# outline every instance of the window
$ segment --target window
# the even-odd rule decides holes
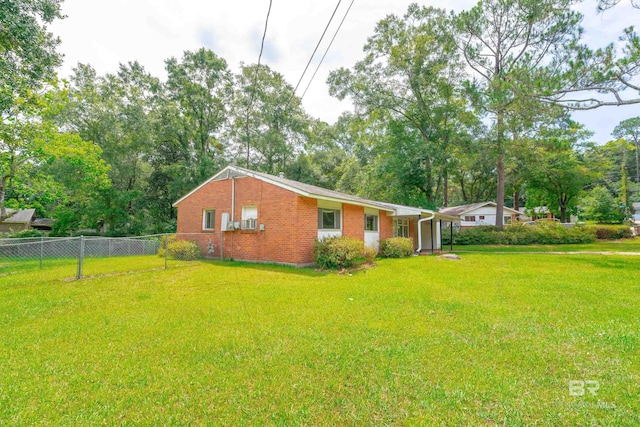
[[[484,215],[480,215],[479,218],[480,222],[481,221],[485,220],[485,216]]]
[[[215,209],[205,209],[203,212],[203,222],[202,229],[205,230],[214,230],[215,220]]]
[[[247,230],[255,230],[257,227],[257,223],[258,211],[256,206],[242,206],[242,217],[241,228]]]
[[[464,217],[464,221],[469,222],[475,222],[476,220],[476,216],[474,215],[472,216],[466,216]]]
[[[394,237],[404,237],[408,238],[409,236],[409,224],[408,219],[394,219],[394,224],[393,222],[394,230]]]
[[[340,210],[328,209],[324,209],[320,208],[322,209],[318,209],[318,229],[323,230],[341,230],[340,217]]]
[[[504,216],[504,220],[503,224],[511,224],[512,222],[512,217],[510,216]]]
[[[364,217],[365,224],[364,222],[365,231],[378,231],[378,215],[369,214],[365,214]]]

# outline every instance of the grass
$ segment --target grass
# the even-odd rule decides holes
[[[65,282],[53,268],[0,276],[0,425],[212,425],[356,425],[571,425],[634,426],[640,424],[640,338],[638,320],[640,305],[640,257],[506,254],[499,257],[478,253],[462,255],[462,262],[428,257],[380,261],[378,267],[348,276],[282,267],[223,262],[196,262],[175,264],[167,270],[154,270]],[[568,386],[570,381],[598,381],[597,395],[570,396]]]
[[[458,251],[489,252],[636,252],[640,253],[640,237],[635,237],[630,239],[624,239],[612,241],[599,241],[587,244],[544,245],[454,245],[454,252]]]

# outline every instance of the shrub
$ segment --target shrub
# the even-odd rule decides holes
[[[381,256],[388,258],[397,258],[408,257],[412,255],[413,251],[413,245],[411,239],[407,238],[399,237],[385,239],[381,243]]]
[[[596,225],[598,226],[588,227],[595,230],[596,237],[600,240],[614,240],[626,238],[634,238],[631,228],[629,226],[621,225]]]
[[[488,245],[493,244],[516,245],[545,244],[564,244],[591,243],[595,241],[596,237],[595,229],[589,227],[579,226],[575,226],[567,228],[561,224],[554,222],[543,222],[532,226],[528,226],[521,224],[515,224],[504,228],[502,232],[496,230],[491,227],[475,227],[462,230],[454,234],[454,244],[461,245]]]
[[[161,258],[165,256],[165,245],[167,245],[168,252],[168,256],[177,260],[194,260],[202,257],[202,250],[196,242],[184,240],[177,240],[175,235],[166,235],[161,238],[158,254]]]
[[[348,268],[356,264],[363,254],[364,246],[362,241],[347,237],[329,237],[321,240],[317,240],[314,244],[314,260],[320,268],[329,269],[337,269]]]
[[[373,263],[378,254],[377,250],[374,248],[370,246],[365,246],[363,250],[363,255],[365,262],[369,263],[369,264]]]
[[[13,234],[6,236],[9,238],[24,238],[39,237],[43,237],[47,235],[46,233],[35,229],[30,229],[28,230],[23,230]]]

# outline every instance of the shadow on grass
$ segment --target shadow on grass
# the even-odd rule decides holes
[[[569,255],[573,263],[581,263],[602,269],[611,269],[626,270],[633,269],[637,271],[640,270],[640,258],[631,256],[592,255]]]
[[[218,267],[227,268],[240,268],[254,270],[275,272],[292,274],[310,277],[320,277],[335,274],[335,272],[318,270],[313,267],[297,267],[273,263],[256,263],[236,260],[232,261],[228,260],[223,261],[217,260],[204,260],[203,263]]]

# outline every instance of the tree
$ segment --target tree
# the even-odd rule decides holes
[[[149,160],[155,147],[155,124],[160,84],[158,80],[148,74],[139,63],[121,64],[117,73],[98,76],[91,66],[80,64],[74,69],[70,89],[59,94],[63,107],[56,118],[62,127],[79,134],[83,140],[90,141],[100,147],[102,158],[110,167],[109,175],[112,185],[103,188],[96,197],[100,204],[105,223],[110,230],[121,232],[140,232],[145,225],[142,216],[145,205],[143,198],[151,171]]]
[[[564,122],[559,123],[552,127],[541,129],[529,146],[529,153],[528,157],[530,166],[527,170],[528,175],[527,186],[527,207],[531,209],[540,206],[547,206],[550,211],[559,216],[562,223],[569,222],[570,214],[575,213],[578,205],[578,198],[584,187],[591,178],[591,173],[584,163],[581,154],[575,150],[581,141],[590,136],[589,132],[583,130],[581,126],[574,122],[565,118]]]
[[[168,76],[165,87],[167,100],[173,101],[172,111],[178,115],[171,123],[173,128],[164,131],[164,137],[170,139],[170,143],[183,148],[190,157],[190,168],[184,171],[196,184],[208,178],[225,163],[225,146],[221,141],[222,134],[227,130],[229,118],[228,102],[232,94],[232,76],[228,69],[226,61],[207,49],[202,48],[195,52],[185,51],[181,61],[171,58],[166,61],[166,68]]]
[[[616,200],[606,188],[601,186],[597,186],[590,191],[581,201],[581,205],[583,212],[584,219],[594,220],[599,223],[620,223],[624,217],[618,208],[618,204]]]
[[[60,62],[60,55],[54,51],[59,41],[48,32],[45,25],[60,17],[60,0],[45,0],[36,2],[23,0],[2,1],[0,12],[0,222],[6,218],[5,199],[12,182],[21,167],[25,166],[39,151],[41,140],[37,137],[38,125],[33,120],[23,121],[24,116],[32,117],[35,107],[29,104],[38,102],[37,90],[47,81],[54,79],[54,69]]]
[[[61,62],[61,57],[55,50],[60,41],[47,31],[46,25],[61,17],[60,4],[63,0],[42,0],[38,1],[20,0],[4,0],[1,5],[0,16],[0,110],[3,122],[6,116],[19,98],[25,99],[45,82],[53,79],[55,69]]]
[[[302,109],[300,99],[293,94],[293,87],[286,82],[283,76],[264,65],[242,65],[240,74],[236,76],[236,88],[233,105],[233,134],[240,143],[235,148],[235,157],[237,162],[249,167],[273,174],[284,172],[304,145],[309,131],[310,121]]]
[[[450,175],[449,164],[451,148],[466,128],[465,113],[466,104],[457,89],[462,78],[460,74],[464,69],[459,62],[453,39],[449,31],[447,14],[443,10],[411,4],[403,17],[391,15],[379,22],[364,48],[366,56],[354,66],[353,70],[341,69],[333,71],[329,76],[330,93],[340,99],[350,97],[360,115],[385,114],[390,124],[385,137],[386,141],[381,141],[382,159],[387,159],[386,168],[379,162],[378,172],[384,174],[389,182],[396,182],[408,192],[419,192],[423,204],[435,205],[439,199],[446,205]],[[396,167],[404,163],[404,167]]]
[[[627,119],[618,124],[613,130],[612,135],[617,138],[622,138],[634,144],[635,148],[635,182],[640,184],[640,117],[633,118]]]
[[[631,83],[640,70],[640,43],[635,33],[628,28],[624,34],[626,44],[621,57],[617,56],[614,45],[594,51],[580,43],[583,31],[580,27],[581,15],[571,9],[574,0],[488,0],[479,3],[470,10],[459,14],[456,23],[458,46],[468,64],[476,74],[476,79],[468,83],[470,95],[477,105],[493,117],[493,144],[496,154],[497,188],[496,194],[497,212],[497,226],[502,228],[505,176],[505,156],[509,136],[505,122],[510,113],[517,112],[522,119],[528,112],[544,108],[540,103],[552,104],[572,109],[589,109],[603,106],[639,103],[640,99],[623,99],[619,93],[625,88],[638,88]],[[613,99],[604,99],[604,93],[612,94]]]

